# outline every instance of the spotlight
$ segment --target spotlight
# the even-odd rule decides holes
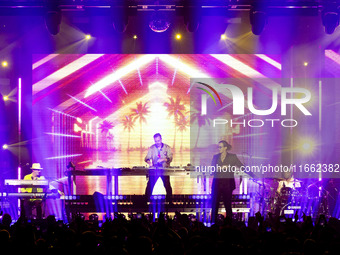
[[[159,33],[167,31],[171,24],[169,20],[169,18],[166,13],[165,13],[157,10],[152,13],[151,18],[149,24],[150,29],[155,32]]]
[[[308,62],[304,62],[304,66],[308,66]]]
[[[111,6],[112,18],[113,18],[112,23],[113,21],[113,26],[116,31],[120,33],[124,33],[126,30],[128,23],[128,18],[129,20],[128,13],[128,7],[124,1],[120,1],[117,6]]]
[[[303,146],[301,146],[304,151],[310,151],[312,147],[311,143],[306,142],[301,145]]]
[[[175,38],[178,40],[181,40],[182,37],[181,34],[176,34]]]
[[[222,34],[221,36],[221,40],[226,40],[227,38],[226,34]]]
[[[136,34],[135,36],[134,34],[133,39],[137,39],[138,38]]]
[[[315,147],[316,145],[314,140],[310,138],[301,138],[298,142],[298,149],[301,154],[307,156],[313,154],[315,150]]]
[[[10,100],[9,99],[9,96],[5,95],[4,97],[3,95],[3,100],[6,101]]]
[[[46,1],[46,5],[45,22],[47,29],[52,35],[56,35],[58,34],[60,30],[61,18],[61,11],[58,4],[58,0],[48,0],[50,1]]]
[[[85,37],[86,40],[90,40],[91,39],[91,35],[87,34]]]
[[[184,22],[186,26],[188,32],[195,32],[198,30],[201,19],[202,13],[202,6],[196,4],[194,0],[190,0],[184,8]]]
[[[1,65],[4,67],[7,67],[8,66],[8,62],[6,61],[2,61]]]
[[[3,150],[7,150],[8,149],[8,145],[6,144],[5,144],[2,146]]]
[[[321,16],[322,14],[322,21],[323,25],[325,28],[325,32],[328,34],[332,34],[336,28],[338,25],[339,27],[339,14],[336,9],[332,10],[334,9],[326,8],[328,9],[323,10]]]
[[[254,35],[260,35],[262,32],[264,28],[267,23],[267,15],[265,11],[258,8],[254,8],[253,6],[250,11],[250,23],[252,27],[252,31]]]

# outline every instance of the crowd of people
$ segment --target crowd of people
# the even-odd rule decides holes
[[[224,175],[215,174],[212,186],[212,207],[211,220],[209,226],[204,224],[191,215],[176,213],[174,218],[162,213],[155,221],[153,215],[133,215],[127,220],[123,214],[115,214],[114,219],[107,219],[103,222],[99,222],[97,217],[90,217],[86,222],[82,215],[75,215],[70,222],[57,221],[55,217],[51,215],[42,220],[42,199],[28,199],[24,209],[25,213],[13,224],[10,214],[3,215],[0,227],[0,251],[17,254],[31,253],[36,255],[43,254],[102,254],[125,255],[201,255],[214,254],[250,255],[331,255],[340,253],[340,221],[335,218],[327,218],[322,214],[317,220],[305,215],[301,218],[297,214],[292,218],[278,217],[270,214],[263,217],[259,212],[245,222],[232,219],[232,212],[231,207],[232,193],[235,188],[234,173]],[[151,146],[145,160],[151,167],[168,168],[172,159],[171,147],[162,143],[162,136],[158,133],[154,135],[155,144]],[[235,154],[229,153],[231,145],[223,140],[218,143],[219,153],[213,156],[212,165],[226,166],[230,165],[239,167],[243,165]],[[44,178],[39,174],[42,169],[39,163],[34,163],[31,168],[33,172],[24,178],[28,180],[38,180]],[[172,189],[169,176],[161,175],[167,192],[167,201],[171,202]],[[150,196],[157,179],[150,174],[145,195]],[[226,210],[226,218],[218,215],[219,200],[221,196]],[[36,220],[30,221],[33,209],[40,209]],[[40,192],[31,188],[21,192]]]
[[[172,254],[181,255],[232,254],[238,255],[251,254],[310,255],[338,254],[340,249],[340,221],[334,218],[327,219],[322,215],[313,222],[312,217],[305,216],[301,219],[278,217],[270,215],[264,219],[261,214],[257,212],[256,217],[250,217],[248,222],[234,221],[229,218],[219,218],[218,222],[208,227],[185,214],[176,213],[172,218],[162,214],[154,222],[142,214],[142,217],[127,219],[121,213],[113,219],[107,219],[100,225],[98,221],[85,221],[83,217],[77,216],[69,223],[58,221],[51,215],[42,220],[30,222],[23,218],[13,223],[10,214],[3,215],[0,227],[0,250],[6,254],[95,254],[116,254],[133,255],[138,254],[163,255]]]

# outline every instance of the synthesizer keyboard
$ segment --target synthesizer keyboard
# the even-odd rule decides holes
[[[9,186],[26,187],[33,187],[31,186],[38,187],[42,187],[47,186],[49,185],[48,180],[27,180],[9,179],[5,179],[4,183]]]
[[[4,192],[0,195],[2,195],[2,197],[16,198],[22,199],[24,198],[33,199],[38,198],[36,199],[49,198],[58,198],[61,196],[57,193],[42,193],[44,192],[38,193],[23,193],[25,192],[19,193],[15,193],[11,192],[11,193]]]

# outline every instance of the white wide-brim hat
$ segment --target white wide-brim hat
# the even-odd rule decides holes
[[[41,163],[33,163],[31,169],[34,170],[42,170],[43,169],[40,164]]]

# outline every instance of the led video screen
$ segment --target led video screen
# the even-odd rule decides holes
[[[245,55],[181,54],[175,55],[157,54],[137,55],[111,54],[61,54],[33,55],[33,84],[32,91],[33,161],[40,162],[44,165],[46,175],[56,179],[65,178],[66,166],[72,161],[78,170],[91,169],[133,167],[146,167],[144,160],[148,147],[155,143],[152,136],[156,133],[161,133],[164,142],[172,148],[173,154],[172,166],[182,167],[192,163],[191,149],[213,146],[207,158],[218,152],[215,147],[219,139],[225,139],[232,143],[234,152],[238,154],[244,164],[253,163],[257,160],[268,160],[275,161],[280,157],[272,153],[281,142],[278,136],[274,139],[266,134],[272,130],[253,130],[249,127],[244,128],[239,125],[224,130],[225,134],[211,138],[202,127],[200,136],[198,132],[200,118],[195,118],[193,104],[190,100],[193,78],[212,78],[217,80],[228,77],[243,80],[250,85],[253,78],[281,78],[281,63],[280,56],[270,56],[262,54]],[[202,184],[194,178],[171,178],[175,194],[197,194],[210,192]],[[76,191],[81,194],[91,194],[96,191],[106,192],[105,177],[100,176],[78,177],[78,182],[84,184]],[[121,177],[119,193],[126,194],[144,194],[146,182],[145,177],[130,177]],[[261,150],[256,146],[259,141],[262,145]]]

